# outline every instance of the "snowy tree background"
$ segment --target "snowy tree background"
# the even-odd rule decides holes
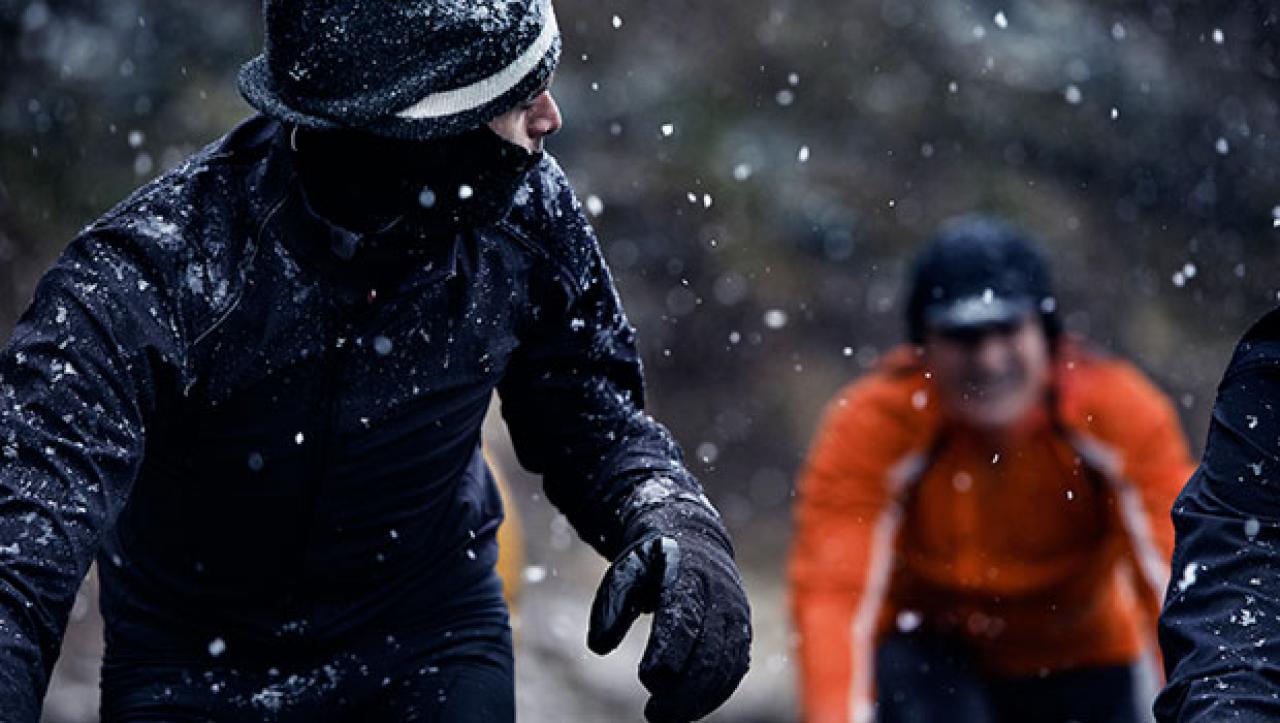
[[[1201,444],[1216,383],[1236,339],[1280,294],[1280,4],[1259,2],[989,0],[741,0],[731,3],[558,0],[566,53],[554,89],[566,118],[565,130],[550,142],[594,219],[642,341],[654,412],[672,428],[730,524],[753,596],[759,637],[752,674],[718,721],[788,720],[794,717],[794,680],[786,624],[783,569],[794,475],[822,406],[835,390],[903,337],[901,294],[905,262],[936,222],[973,209],[1005,213],[1041,239],[1054,261],[1066,325],[1144,366],[1178,402],[1193,443]],[[0,0],[0,331],[9,332],[42,271],[80,227],[139,185],[223,133],[250,111],[234,90],[235,71],[260,48],[259,5],[251,0]],[[520,712],[524,721],[638,719],[642,696],[633,674],[642,634],[620,654],[601,662],[584,649],[584,620],[602,566],[540,497],[536,481],[518,472],[497,424],[489,442],[514,486],[528,541],[529,568],[519,624]],[[99,636],[91,578],[78,606],[45,716],[51,723],[95,720]]]

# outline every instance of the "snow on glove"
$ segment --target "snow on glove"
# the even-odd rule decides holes
[[[748,669],[751,637],[750,610],[743,585],[735,564],[729,539],[715,512],[704,499],[682,492],[636,513],[627,525],[629,544],[606,572],[593,603],[587,645],[601,656],[617,648],[640,613],[654,613],[649,640],[639,667],[639,678],[651,695],[644,713],[654,723],[700,720],[727,700]]]

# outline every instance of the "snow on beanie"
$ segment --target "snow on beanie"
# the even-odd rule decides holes
[[[387,137],[415,140],[455,135],[481,125],[509,110],[544,86],[558,62],[562,40],[550,0],[264,0],[265,37],[264,52],[244,65],[239,74],[239,90],[250,104],[267,115],[308,128],[357,128]]]

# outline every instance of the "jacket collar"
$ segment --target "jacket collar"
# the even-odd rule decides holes
[[[292,158],[287,127],[276,120],[266,120],[266,126],[255,140],[265,143],[265,154],[252,174],[251,190],[256,197],[252,202],[259,210],[260,226],[258,243],[270,243],[273,238],[303,262],[313,263],[320,270],[343,277],[354,283],[385,282],[394,277],[415,287],[455,277],[465,270],[466,241],[476,235],[467,231],[442,238],[439,244],[411,245],[396,237],[395,224],[377,232],[361,233],[335,224],[314,210],[308,202]]]

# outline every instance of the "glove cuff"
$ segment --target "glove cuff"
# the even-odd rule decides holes
[[[719,513],[701,490],[684,488],[668,477],[653,477],[635,486],[621,502],[616,513],[623,531],[621,548],[625,550],[644,538],[656,535],[668,536],[687,544],[691,537],[703,540],[721,549],[732,559],[735,553]]]

